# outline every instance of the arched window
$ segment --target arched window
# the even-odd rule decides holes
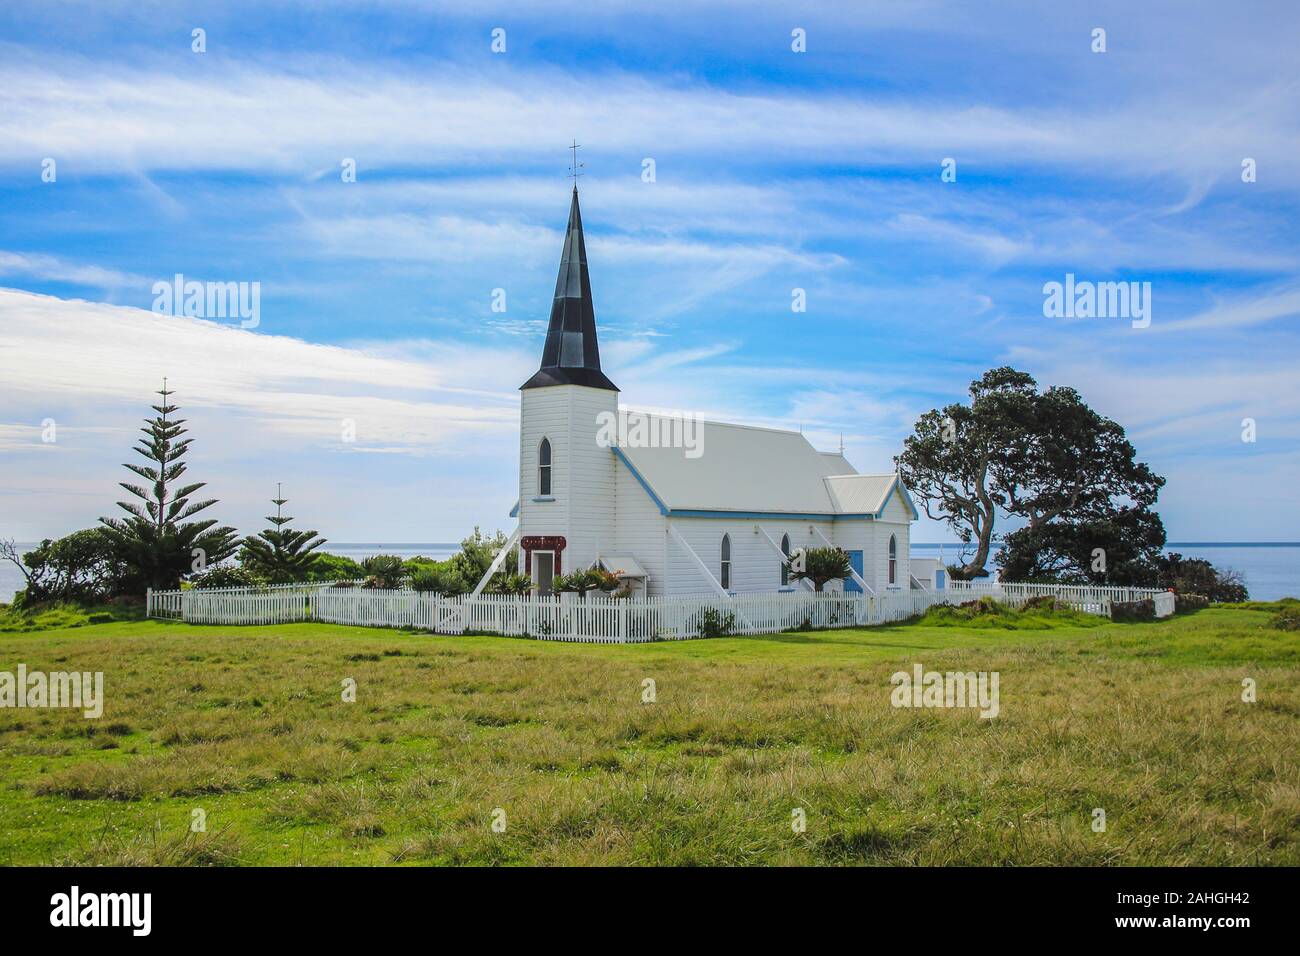
[[[731,542],[728,534],[724,534],[721,543],[720,582],[723,589],[730,589],[731,555]]]
[[[552,481],[551,477],[552,467],[552,451],[549,439],[543,438],[539,447],[538,470],[538,493],[542,496],[550,496],[552,488]]]
[[[788,561],[783,561],[781,565],[781,583],[783,587],[789,584],[790,574],[790,570]],[[788,534],[784,534],[781,541],[781,552],[789,558],[790,552],[790,542]]]
[[[896,584],[897,562],[897,543],[895,534],[890,536],[888,547],[888,582],[890,586]]]

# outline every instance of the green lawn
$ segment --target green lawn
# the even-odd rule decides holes
[[[488,863],[590,864],[1300,864],[1300,633],[1272,629],[1269,609],[1212,609],[1158,623],[1014,630],[905,626],[634,646],[578,645],[487,637],[447,637],[314,624],[237,628],[139,621],[0,635],[0,670],[103,670],[107,703],[98,722],[69,711],[0,709],[0,864],[80,863],[407,864]],[[893,709],[889,675],[916,662],[930,669],[1000,672],[1000,716],[982,721],[973,710]],[[1258,703],[1240,700],[1245,676],[1257,681]],[[194,809],[206,812],[207,833],[189,833]],[[342,701],[343,679],[357,681],[357,703]],[[1106,810],[1107,831],[1092,832],[1092,810]],[[645,678],[656,683],[657,702],[641,702]],[[793,810],[805,811],[806,831],[792,832]],[[505,832],[491,828],[495,809],[504,810]]]

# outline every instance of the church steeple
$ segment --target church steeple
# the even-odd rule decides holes
[[[540,369],[520,389],[526,389],[560,385],[576,385],[619,391],[601,370],[592,298],[579,205],[577,186],[575,181],[568,223]]]

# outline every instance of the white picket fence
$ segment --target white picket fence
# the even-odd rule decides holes
[[[445,596],[410,590],[377,590],[316,584],[247,588],[148,592],[148,614],[199,624],[273,624],[307,620],[359,626],[416,628],[442,634],[484,633],[552,640],[610,643],[635,643],[716,636],[773,633],[804,627],[815,629],[879,625],[910,618],[937,604],[959,604],[985,594],[1017,606],[1039,595],[1050,594],[1065,605],[1108,617],[1112,601],[1155,598],[1159,616],[1172,612],[1173,594],[1147,589],[1072,588],[1068,586],[978,584],[934,591],[912,590],[869,596],[838,591],[743,594],[728,598],[701,596],[618,599],[601,594],[522,595]]]

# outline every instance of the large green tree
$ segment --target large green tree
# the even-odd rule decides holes
[[[234,527],[218,526],[217,519],[187,520],[216,503],[216,499],[192,501],[190,497],[206,483],[181,483],[187,469],[184,457],[193,439],[183,437],[185,420],[170,417],[179,409],[169,401],[171,394],[164,379],[161,404],[152,406],[157,417],[145,420],[144,437],[134,449],[148,464],[123,464],[147,484],[119,483],[138,501],[118,501],[118,506],[128,514],[126,518],[99,518],[115,556],[127,569],[126,590],[176,588],[185,575],[199,571],[232,555],[238,546]]]
[[[897,463],[901,477],[929,518],[945,522],[962,542],[975,548],[963,566],[953,570],[963,578],[985,575],[999,509],[1007,503],[1001,487],[999,466],[1013,455],[1024,456],[1033,441],[1026,427],[1034,418],[1032,406],[1036,396],[1036,382],[1029,374],[1005,367],[990,370],[969,385],[970,405],[956,403],[925,413],[916,423],[914,434],[906,439]]]
[[[271,501],[276,507],[276,514],[265,518],[273,527],[264,530],[258,535],[245,538],[240,553],[240,565],[271,583],[289,583],[309,580],[320,557],[313,552],[327,542],[314,530],[294,530],[286,527],[293,519],[282,514],[282,507],[289,501],[282,496],[281,486],[277,483],[277,497]]]
[[[1152,559],[1164,542],[1164,529],[1152,508],[1165,481],[1136,459],[1136,452],[1121,426],[1090,408],[1073,388],[1053,386],[1040,393],[1032,376],[1008,367],[990,370],[970,385],[971,405],[955,404],[923,414],[897,462],[904,480],[931,518],[945,521],[975,551],[957,573],[968,578],[984,574],[999,517],[1022,526],[1008,536],[1000,561],[1007,579],[1061,575],[1081,579],[1114,581]]]

